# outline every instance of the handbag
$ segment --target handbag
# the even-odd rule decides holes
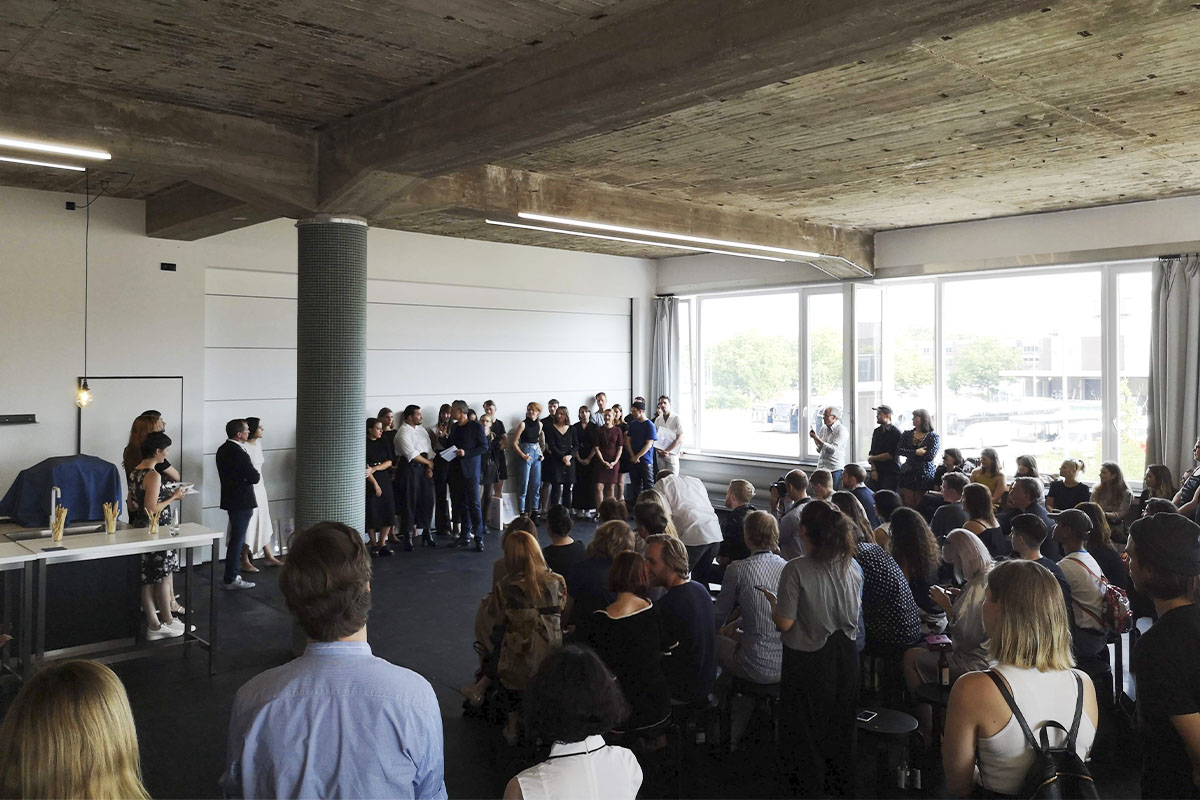
[[[1118,634],[1124,633],[1129,629],[1132,615],[1131,608],[1127,593],[1123,590],[1109,583],[1106,578],[1093,572],[1080,560],[1068,556],[1067,558],[1080,566],[1099,582],[1103,605],[1102,614],[1098,616],[1072,596],[1072,601],[1106,631]]]

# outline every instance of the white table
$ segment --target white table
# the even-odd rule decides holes
[[[45,659],[45,597],[49,566],[53,564],[93,560],[178,549],[185,553],[184,576],[184,635],[178,640],[166,640],[152,645],[153,650],[171,644],[184,644],[185,652],[193,640],[207,648],[209,655],[209,671],[212,675],[218,618],[216,600],[218,549],[223,533],[194,523],[181,524],[179,535],[172,536],[168,527],[160,527],[157,535],[151,536],[148,528],[127,528],[110,535],[104,532],[66,536],[57,544],[48,538],[28,540],[19,543],[37,562],[37,622],[34,659],[39,662]],[[206,640],[192,632],[191,570],[195,550],[211,546],[209,627]],[[150,648],[144,646],[131,650],[125,649],[109,655],[92,655],[96,660],[113,661],[144,655]]]
[[[8,573],[19,570],[21,574],[19,601],[21,618],[20,633],[18,644],[20,671],[12,668],[10,661],[10,643],[6,643],[0,650],[0,670],[7,669],[22,677],[31,664],[33,617],[33,571],[30,567],[37,557],[26,548],[19,544],[0,537],[0,572],[4,573],[4,625],[7,632],[12,630],[12,615],[13,604],[9,596]]]

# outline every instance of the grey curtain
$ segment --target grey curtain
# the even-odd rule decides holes
[[[650,394],[647,398],[649,416],[654,416],[653,408],[659,395],[667,395],[674,402],[678,402],[679,374],[679,349],[678,300],[674,297],[657,297],[654,306],[654,323],[651,343],[650,366]]]
[[[1147,464],[1162,463],[1177,477],[1193,464],[1191,451],[1200,431],[1200,254],[1161,258],[1153,267],[1153,300],[1148,406]]]

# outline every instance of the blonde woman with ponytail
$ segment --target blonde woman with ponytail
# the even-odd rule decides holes
[[[1060,511],[1076,507],[1081,503],[1091,500],[1090,489],[1078,480],[1078,476],[1084,472],[1085,466],[1084,461],[1077,459],[1067,459],[1062,462],[1059,470],[1060,480],[1053,481],[1049,487],[1046,496],[1046,507],[1048,511]]]

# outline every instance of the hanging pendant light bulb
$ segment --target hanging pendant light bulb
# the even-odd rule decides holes
[[[87,379],[83,378],[77,391],[76,404],[81,409],[86,407],[91,403],[93,398],[88,385]]]
[[[89,250],[90,232],[90,206],[93,200],[90,196],[90,172],[85,171],[85,210],[84,287],[83,346],[83,359],[84,377],[81,377],[75,400],[76,405],[81,409],[86,408],[93,401],[93,396],[89,388],[86,376],[88,361],[88,341],[87,337],[88,329]]]

